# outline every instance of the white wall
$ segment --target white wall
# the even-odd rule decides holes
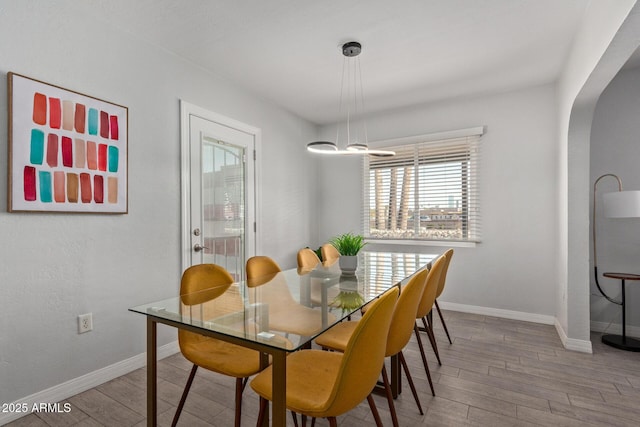
[[[127,311],[131,306],[175,295],[180,274],[180,170],[179,103],[181,99],[262,129],[262,250],[287,267],[295,264],[295,251],[317,239],[312,229],[315,212],[315,162],[304,154],[304,144],[316,136],[316,127],[177,57],[123,33],[115,32],[111,25],[79,17],[73,2],[23,1],[2,2],[0,17],[0,101],[0,135],[7,135],[6,72],[11,71],[129,107],[129,215],[6,214],[7,174],[0,174],[0,303],[0,402],[12,402],[141,353],[145,351],[145,318]],[[76,315],[93,311],[94,331],[78,336]],[[172,330],[161,329],[159,345],[176,339]],[[0,138],[0,153],[7,153],[6,137]],[[0,170],[7,171],[7,155],[1,155]]]
[[[551,316],[555,315],[557,256],[556,236],[558,221],[555,211],[557,188],[557,171],[555,167],[556,143],[555,135],[556,117],[554,86],[550,84],[513,92],[466,99],[460,99],[393,112],[368,118],[369,140],[374,141],[486,125],[486,133],[482,138],[481,185],[483,242],[472,248],[457,248],[450,269],[447,285],[442,300],[448,302]],[[339,159],[331,157],[320,161],[318,180],[321,192],[319,210],[320,225],[319,238],[326,239],[341,232],[360,230],[361,199],[351,194],[361,194],[362,170],[360,161],[351,158]],[[444,247],[422,247],[423,252],[443,251]],[[327,138],[335,133],[330,127],[321,131]]]
[[[638,161],[640,157],[640,121],[640,68],[620,72],[601,95],[596,105],[591,133],[591,159],[590,177],[592,182],[605,173],[612,173],[620,176],[625,190],[640,190],[640,173],[638,173]],[[604,217],[602,209],[602,194],[611,191],[617,191],[617,181],[612,178],[604,178],[598,185],[598,212],[597,219],[598,267],[601,274],[607,271],[636,273],[640,274],[639,262],[640,258],[640,219],[609,219]],[[592,282],[591,291],[591,321],[606,325],[612,322],[617,325],[621,324],[621,308],[605,300]],[[627,326],[640,326],[640,282],[627,282]],[[600,284],[610,296],[620,300],[621,286],[620,281],[600,277]]]
[[[590,351],[589,287],[589,196],[591,186],[589,172],[589,151],[591,124],[596,101],[606,86],[637,46],[638,34],[637,4],[635,0],[601,0],[589,4],[558,84],[558,154],[558,193],[557,214],[561,220],[557,236],[559,255],[557,309],[558,327],[566,346]]]

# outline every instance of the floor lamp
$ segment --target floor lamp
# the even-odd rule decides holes
[[[605,217],[610,218],[625,218],[640,217],[640,191],[623,191],[621,178],[613,174],[604,174],[596,179],[594,185],[592,226],[593,238],[593,258],[595,282],[600,293],[608,300],[613,303],[621,306],[622,312],[622,335],[614,335],[610,334],[602,336],[602,342],[613,347],[630,351],[640,351],[640,340],[632,338],[626,336],[626,322],[625,295],[626,281],[640,281],[640,275],[636,274],[608,272],[602,275],[606,277],[621,280],[622,290],[621,297],[621,301],[617,301],[608,296],[601,287],[598,280],[596,226],[596,218],[597,186],[600,180],[606,177],[611,177],[616,179],[618,183],[618,191],[603,194],[604,210]]]

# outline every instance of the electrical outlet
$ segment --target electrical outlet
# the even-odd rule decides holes
[[[91,331],[93,329],[92,320],[92,313],[85,313],[87,314],[82,314],[78,316],[78,332],[79,334]]]

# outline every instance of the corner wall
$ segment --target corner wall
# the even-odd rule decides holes
[[[180,99],[262,129],[262,181],[258,184],[262,194],[262,250],[287,267],[294,266],[296,250],[314,240],[315,191],[315,162],[305,154],[305,143],[316,138],[315,126],[164,50],[117,31],[111,25],[82,16],[72,1],[35,0],[2,2],[0,17],[0,135],[7,135],[7,109],[6,72],[11,71],[129,107],[129,215],[46,214],[6,213],[7,179],[7,138],[0,138],[0,235],[0,302],[0,402],[13,402],[135,357],[145,351],[145,318],[127,311],[129,307],[175,295],[180,281],[180,164],[179,103]],[[93,332],[77,335],[77,314],[93,312]],[[159,328],[159,346],[176,340],[172,328]]]
[[[558,273],[557,308],[558,327],[567,347],[591,351],[581,346],[590,342],[589,295],[589,209],[589,196],[591,187],[589,169],[589,146],[593,113],[598,97],[636,48],[640,26],[637,21],[638,7],[635,0],[617,1],[607,0],[590,3],[558,86],[558,160],[559,180],[557,210],[560,221],[558,240],[560,261]]]
[[[590,182],[594,182],[600,176],[606,173],[614,173],[622,179],[624,190],[640,190],[640,175],[637,162],[640,157],[640,147],[638,143],[640,136],[640,67],[630,70],[623,70],[616,76],[602,93],[596,105],[591,130],[590,159]],[[606,219],[603,214],[602,195],[607,192],[617,191],[618,187],[615,178],[606,178],[599,182],[597,204],[597,231],[599,280],[606,293],[615,299],[620,300],[621,284],[619,280],[603,278],[602,273],[609,271],[639,273],[638,262],[640,258],[640,219],[635,218],[621,219]],[[621,307],[611,303],[602,297],[591,278],[591,330],[605,330],[609,333],[621,333]],[[627,282],[627,291],[626,295],[627,311],[626,321],[629,335],[640,336],[640,289],[636,282]],[[589,270],[593,270],[593,258]]]

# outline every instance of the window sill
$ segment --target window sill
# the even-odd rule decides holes
[[[404,246],[421,246],[444,247],[458,247],[471,248],[476,247],[479,242],[461,241],[430,240],[425,240],[387,239],[365,238],[366,243],[383,245]]]

